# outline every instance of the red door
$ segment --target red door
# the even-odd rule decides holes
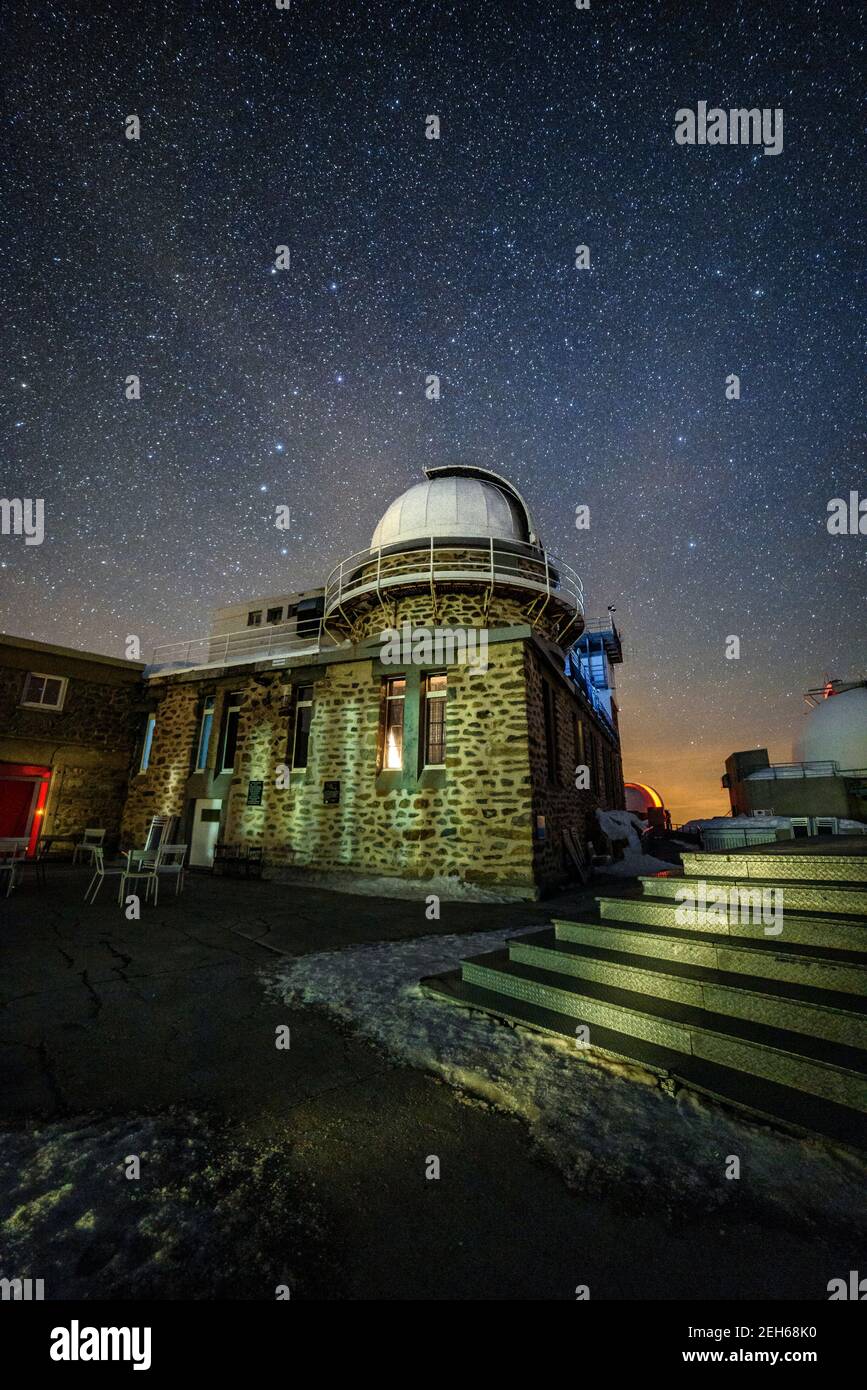
[[[28,838],[28,854],[34,854],[41,825],[41,818],[47,796],[51,773],[49,768],[31,765],[0,763],[0,838]]]

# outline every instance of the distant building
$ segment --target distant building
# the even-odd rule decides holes
[[[131,781],[124,819],[125,838],[140,843],[152,814],[176,816],[194,865],[210,865],[217,842],[243,842],[262,848],[270,874],[290,868],[425,879],[445,875],[530,895],[565,882],[595,829],[595,809],[621,808],[624,797],[613,667],[623,656],[613,617],[586,625],[581,582],[571,568],[544,549],[525,501],[510,483],[485,468],[435,467],[387,507],[367,549],[342,561],[320,589],[256,599],[220,609],[208,634],[159,648],[148,672],[139,762]]]
[[[793,743],[793,763],[771,764],[766,747],[733,753],[727,760],[722,784],[729,792],[733,815],[789,817],[795,836],[837,831],[839,820],[867,821],[867,681],[844,682],[828,681],[824,687],[807,693],[809,712]]]
[[[671,815],[664,806],[662,797],[656,789],[646,784],[635,782],[625,782],[625,804],[626,810],[641,816],[648,821],[652,829],[662,831],[671,830]]]
[[[144,694],[142,664],[0,634],[0,838],[26,839],[32,851],[39,837],[76,835],[89,826],[106,829],[108,841],[117,836],[128,788],[132,758],[140,736]]]

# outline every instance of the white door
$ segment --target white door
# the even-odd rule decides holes
[[[221,799],[196,799],[194,806],[194,815],[190,857],[190,866],[211,868],[213,862],[215,846],[219,837],[221,804]]]

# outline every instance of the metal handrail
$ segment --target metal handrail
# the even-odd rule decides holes
[[[334,643],[326,635],[322,619],[301,619],[308,631],[299,634],[296,621],[253,628],[246,628],[222,635],[209,634],[155,646],[153,650],[151,666],[170,666],[189,667],[232,664],[242,661],[317,651]]]
[[[511,542],[497,547],[491,537],[487,546],[476,548],[456,540],[421,536],[414,548],[372,547],[345,558],[329,574],[325,584],[325,612],[327,616],[349,599],[368,592],[378,594],[389,588],[410,582],[422,583],[476,581],[526,588],[549,599],[554,597],[583,614],[583,587],[580,577],[567,563],[543,550],[520,542]]]

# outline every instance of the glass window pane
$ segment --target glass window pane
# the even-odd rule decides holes
[[[227,716],[225,737],[223,748],[222,771],[230,771],[234,769],[239,721],[239,710],[231,707]]]
[[[200,771],[205,769],[207,765],[209,746],[213,722],[214,698],[210,697],[205,701],[200,730],[200,735],[196,763],[196,770]]]
[[[42,698],[42,702],[47,705],[56,706],[60,703],[60,696],[62,688],[62,683],[60,679],[52,679],[46,678]]]
[[[384,767],[389,770],[398,770],[402,768],[403,748],[404,699],[406,683],[404,678],[391,678],[386,683],[384,758]]]
[[[45,678],[29,672],[25,685],[23,698],[25,702],[36,703],[41,703],[42,701],[45,684]]]
[[[312,722],[313,708],[311,703],[299,704],[296,708],[295,732],[292,765],[293,769],[302,769],[307,767],[308,762],[310,729]]]
[[[150,715],[147,720],[140,767],[142,771],[148,770],[155,728],[155,715]]]

